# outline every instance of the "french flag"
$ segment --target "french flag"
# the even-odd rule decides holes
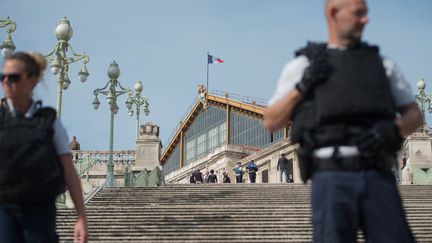
[[[213,56],[212,55],[208,55],[208,64],[218,63],[222,63],[225,61],[221,59]]]

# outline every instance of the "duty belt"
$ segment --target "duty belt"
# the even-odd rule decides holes
[[[394,163],[394,156],[388,154],[384,154],[368,157],[362,156],[356,147],[352,146],[341,146],[337,147],[327,147],[316,149],[313,153],[313,165],[315,170],[360,170],[375,169],[380,170],[389,171]]]
[[[331,158],[335,156],[343,158],[359,156],[360,152],[356,146],[337,146],[335,147],[324,147],[314,150],[313,155],[316,158],[322,159],[326,159]]]

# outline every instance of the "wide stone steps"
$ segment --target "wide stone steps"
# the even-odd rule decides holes
[[[90,238],[90,242],[233,242],[311,242],[312,228],[311,228],[309,199],[310,187],[305,185],[281,184],[220,184],[206,185],[172,185],[156,188],[103,188],[87,205],[87,209]],[[418,242],[432,242],[432,186],[401,186],[400,189],[409,222]],[[57,217],[57,229],[62,242],[71,242],[76,217],[74,211],[67,209],[59,209]],[[359,241],[363,242],[362,235],[359,233]]]

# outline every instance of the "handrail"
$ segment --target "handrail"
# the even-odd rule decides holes
[[[267,106],[268,100],[266,99],[253,97],[251,96],[243,96],[238,94],[226,92],[219,90],[213,90],[209,92],[209,94],[221,97],[224,97],[244,103],[251,104],[252,104],[264,107]]]
[[[105,186],[107,181],[105,180],[103,184],[100,186],[94,188],[90,193],[85,196],[84,201],[85,206],[100,190]]]
[[[87,163],[87,167],[83,170],[80,171],[78,176],[81,178],[81,177],[85,175],[85,173],[89,172],[92,167],[98,162],[101,162],[97,159],[94,160],[88,164]],[[81,163],[82,160],[85,160],[83,159],[81,159],[79,163]]]

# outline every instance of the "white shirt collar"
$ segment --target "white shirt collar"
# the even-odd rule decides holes
[[[37,105],[38,102],[33,100],[32,99],[32,103],[30,107],[27,112],[26,112],[24,116],[27,118],[31,118],[36,112],[38,108]],[[16,114],[16,110],[14,109],[12,101],[10,99],[6,99],[10,112],[14,115]]]
[[[345,50],[349,47],[346,46],[342,46],[335,44],[327,44],[327,48],[330,49]]]

